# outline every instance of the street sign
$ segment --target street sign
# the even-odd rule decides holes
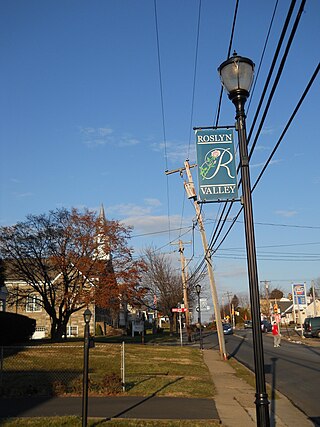
[[[208,309],[208,305],[207,298],[200,298],[200,307],[201,311],[207,311]]]
[[[299,306],[299,309],[305,308],[307,307],[306,294],[306,285],[304,284],[293,284],[292,286],[293,302],[295,306]]]
[[[199,194],[201,200],[209,202],[214,201],[233,200],[238,197],[237,177],[234,146],[233,139],[233,130],[224,128],[225,129],[199,129],[195,131],[196,137],[197,160],[198,168]]]
[[[177,312],[182,313],[187,312],[187,309],[185,308],[172,308],[172,312]]]

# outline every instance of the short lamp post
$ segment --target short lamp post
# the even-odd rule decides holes
[[[82,427],[87,427],[88,402],[88,381],[89,359],[89,338],[90,326],[89,326],[92,315],[91,311],[87,308],[83,313],[85,325],[84,334],[84,354],[83,377],[83,388],[82,411]]]
[[[197,309],[198,315],[199,333],[199,337],[200,349],[203,349],[203,340],[202,335],[201,316],[201,310],[200,301],[201,285],[197,284],[195,288],[196,288],[197,298],[197,303],[198,305],[196,311]]]
[[[261,325],[259,287],[254,230],[251,189],[246,129],[246,118],[244,106],[249,94],[253,80],[254,68],[254,64],[250,59],[240,56],[235,52],[232,57],[222,63],[218,69],[222,84],[226,90],[230,99],[236,107],[236,115],[239,144],[242,185],[242,200],[244,212],[245,233],[247,254],[247,261],[249,280],[249,285],[252,315],[253,335],[253,343],[256,385],[256,403],[257,426],[269,427],[270,423],[268,406],[269,404],[266,390],[263,347]]]

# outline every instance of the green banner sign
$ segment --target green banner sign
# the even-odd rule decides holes
[[[207,129],[203,130],[199,129],[195,131],[196,140],[198,172],[199,194],[200,200],[209,202],[212,201],[221,201],[232,200],[238,198],[238,192],[234,145],[234,134],[232,129]]]

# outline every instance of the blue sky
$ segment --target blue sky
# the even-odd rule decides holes
[[[177,246],[169,244],[181,238],[185,243],[185,254],[193,267],[201,260],[202,250],[198,230],[191,232],[195,212],[191,203],[185,199],[182,178],[177,174],[166,176],[164,171],[182,167],[186,158],[195,163],[195,140],[192,127],[214,125],[220,91],[217,68],[227,57],[235,1],[202,0],[196,73],[195,64],[199,0],[156,0],[163,106],[162,112],[154,0],[70,0],[66,1],[2,0],[0,19],[0,47],[2,62],[0,69],[1,91],[0,103],[1,173],[0,225],[8,225],[25,219],[27,213],[40,214],[61,206],[97,209],[103,202],[107,216],[134,226],[132,243],[138,255],[142,248],[152,245],[170,254],[179,267]],[[291,282],[307,282],[320,276],[319,165],[320,152],[317,125],[319,118],[319,78],[317,78],[253,195],[256,240],[258,255],[259,280],[271,280],[271,285],[289,291]],[[254,182],[280,135],[319,61],[320,5],[319,0],[308,0],[277,89],[251,161],[251,175]],[[259,63],[274,7],[275,1],[240,0],[232,50]],[[240,293],[248,291],[245,254],[243,216],[213,258],[219,296],[227,292]],[[250,127],[289,6],[289,0],[280,0],[262,66],[248,111],[247,126]],[[221,208],[218,204],[206,204],[202,210],[209,240]],[[234,124],[234,107],[224,93],[219,125]],[[228,218],[233,219],[240,206],[236,203]]]

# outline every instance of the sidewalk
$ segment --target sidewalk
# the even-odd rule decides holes
[[[237,377],[233,368],[226,362],[221,360],[218,350],[203,350],[203,356],[213,380],[215,388],[215,399],[203,399],[183,398],[148,396],[150,397],[89,397],[88,416],[109,419],[186,420],[215,420],[220,421],[223,427],[252,427],[256,426],[255,390],[242,379]],[[16,417],[44,417],[70,415],[81,416],[82,401],[80,397],[61,397],[47,398],[28,397],[24,398],[0,398],[0,414],[1,418]],[[277,391],[278,398],[270,403],[270,425],[280,427],[310,427],[315,425],[285,397]]]
[[[123,396],[125,397],[89,397],[88,402],[88,417],[102,418],[107,420],[114,419],[124,419],[167,420],[181,419],[188,420],[220,420],[213,399],[197,399],[149,396],[151,397]],[[82,410],[82,401],[81,397],[55,397],[51,398],[31,397],[17,398],[0,399],[0,413],[2,418],[28,417],[40,417],[71,416],[69,415],[81,416]]]
[[[218,413],[223,426],[232,427],[252,427],[256,426],[255,389],[240,378],[236,377],[234,369],[227,363],[221,360],[219,352],[214,350],[203,350],[204,360],[208,367],[215,385],[216,392],[215,397],[215,402]],[[285,397],[277,391],[278,398],[270,403],[271,412],[270,417],[270,425],[280,427],[290,427],[294,426],[305,427],[310,427],[315,425]]]

